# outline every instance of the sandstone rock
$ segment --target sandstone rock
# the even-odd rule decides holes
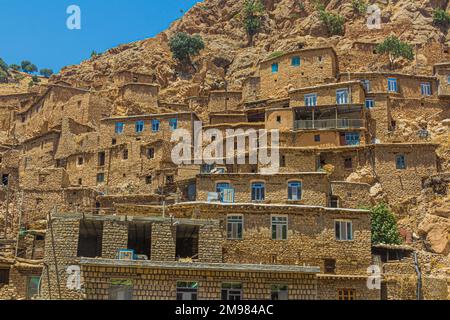
[[[439,217],[438,216],[426,215],[424,220],[420,223],[418,232],[428,241],[433,252],[446,255],[450,252],[450,240],[449,236],[450,230],[450,220]]]

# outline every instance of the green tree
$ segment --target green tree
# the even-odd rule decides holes
[[[342,16],[329,12],[325,9],[323,5],[318,5],[318,7],[319,19],[325,24],[327,28],[328,34],[332,36],[335,35],[343,35],[344,31],[344,26],[345,20]]]
[[[25,60],[21,62],[21,65],[22,71],[29,73],[33,73],[38,71],[38,70],[37,66],[33,64],[29,61],[27,60]]]
[[[191,61],[192,57],[198,55],[201,50],[205,47],[204,43],[200,35],[191,36],[183,32],[179,32],[170,38],[169,42],[169,46],[173,55],[173,57],[183,63],[187,63],[192,65]]]
[[[0,69],[6,72],[8,69],[8,65],[6,64],[2,58],[0,58]]]
[[[20,66],[16,64],[11,64],[10,66],[9,64],[9,68],[16,71],[20,71],[21,70],[21,66]]]
[[[260,0],[245,0],[242,11],[242,16],[245,29],[249,39],[249,45],[252,46],[255,35],[260,32],[262,25],[263,14],[265,9],[264,5],[262,4]]]
[[[9,74],[8,73],[8,66],[1,57],[0,59],[0,82],[7,82]]]
[[[8,78],[8,73],[4,70],[1,68],[0,69],[0,83],[2,83],[7,82]]]
[[[390,68],[393,69],[395,61],[401,57],[405,58],[410,61],[414,59],[414,51],[412,46],[405,42],[399,40],[396,36],[392,35],[387,38],[381,43],[376,47],[376,52],[379,54],[388,54],[390,63]]]
[[[372,229],[372,244],[401,244],[401,240],[399,232],[397,227],[397,223],[394,215],[384,203],[381,203],[371,209]]]
[[[91,53],[90,57],[92,58],[98,56],[99,55],[94,49]]]
[[[368,5],[364,0],[352,0],[352,5],[353,9],[357,12],[358,15],[362,15],[367,13]]]
[[[450,13],[449,13],[445,10],[441,9],[437,9],[434,11],[433,18],[433,23],[444,28],[448,28],[450,25]]]
[[[51,69],[45,68],[40,70],[40,75],[44,76],[46,78],[50,78],[51,75],[53,75],[53,70]]]

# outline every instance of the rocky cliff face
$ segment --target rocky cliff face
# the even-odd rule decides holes
[[[450,34],[433,25],[433,10],[438,7],[450,9],[449,0],[391,0],[371,1],[381,9],[381,30],[368,30],[366,16],[358,14],[352,5],[352,0],[325,0],[327,10],[345,17],[345,32],[343,36],[328,37],[326,27],[320,20],[315,5],[315,0],[263,0],[266,10],[264,16],[263,30],[256,36],[254,46],[248,46],[248,42],[241,19],[242,0],[206,0],[196,5],[166,31],[154,38],[120,46],[77,66],[66,67],[54,79],[69,81],[76,80],[90,87],[95,81],[96,77],[123,70],[154,74],[162,90],[161,94],[164,99],[174,102],[180,102],[189,95],[205,93],[209,90],[223,88],[225,78],[231,87],[239,88],[243,79],[255,73],[258,63],[272,52],[293,50],[303,47],[311,47],[325,45],[334,45],[340,56],[346,56],[340,62],[340,72],[387,69],[388,60],[373,54],[369,44],[382,41],[387,35],[395,34],[404,40],[416,45],[416,60],[412,62],[401,61],[397,67],[398,71],[414,73],[431,72],[433,63],[450,60],[450,55],[445,53],[441,48],[450,44]],[[201,34],[207,47],[194,61],[196,69],[187,72],[173,59],[168,46],[168,39],[177,31]]]

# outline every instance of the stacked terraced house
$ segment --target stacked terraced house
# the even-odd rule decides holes
[[[207,96],[195,96],[176,104],[160,100],[154,78],[150,75],[128,72],[117,73],[110,77],[88,87],[76,83],[52,82],[26,94],[0,96],[0,127],[4,143],[0,145],[1,207],[4,217],[0,226],[0,298],[8,299],[181,300],[316,300],[416,299],[418,281],[423,299],[447,299],[447,281],[417,274],[417,261],[410,233],[402,232],[404,246],[372,245],[370,208],[382,197],[391,204],[399,203],[408,196],[420,194],[426,180],[442,174],[436,151],[438,145],[430,143],[426,123],[412,140],[398,134],[396,116],[405,110],[425,108],[438,111],[448,108],[450,101],[450,63],[435,65],[434,74],[420,75],[376,72],[356,73],[339,71],[337,54],[332,47],[308,48],[275,56],[260,62],[259,75],[246,79],[240,91],[210,91]],[[234,156],[215,154],[215,161],[186,161],[178,164],[173,161],[174,133],[181,131],[193,137],[204,132],[203,144],[226,145],[225,135],[232,130],[236,139],[244,137],[242,163],[236,162]],[[120,97],[119,103],[144,105],[156,113],[116,116],[106,93],[112,90]],[[277,170],[267,170],[268,164],[249,162],[251,145],[254,141],[257,150],[276,154]],[[252,142],[251,133],[278,132],[278,146],[259,141],[268,136],[258,135]],[[207,111],[207,117],[192,112],[200,108]],[[194,138],[187,149],[195,154]],[[404,278],[414,280],[405,286]]]

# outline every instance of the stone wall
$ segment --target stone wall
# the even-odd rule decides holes
[[[317,293],[317,281],[315,275],[298,273],[234,271],[215,271],[188,268],[181,270],[174,270],[163,268],[122,268],[87,265],[82,266],[83,275],[86,280],[86,298],[92,300],[108,300],[111,283],[111,279],[132,279],[133,295],[133,300],[176,300],[177,281],[198,282],[198,300],[221,300],[221,291],[222,283],[232,282],[242,283],[243,300],[267,300],[271,298],[271,287],[277,283],[288,286],[288,298],[294,300],[315,300]]]

